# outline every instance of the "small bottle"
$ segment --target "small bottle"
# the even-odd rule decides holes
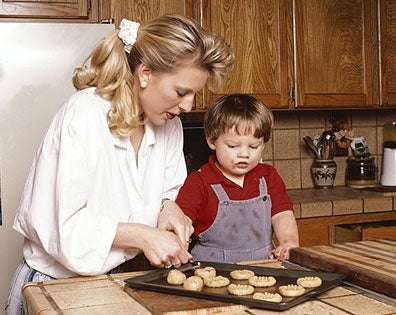
[[[311,167],[311,173],[314,183],[315,188],[333,188],[334,184],[334,180],[336,175],[337,170],[337,166],[334,160],[330,159],[315,159]]]

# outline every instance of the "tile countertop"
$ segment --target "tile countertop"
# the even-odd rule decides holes
[[[28,315],[49,314],[77,314],[82,315],[87,314],[133,314],[146,315],[153,314],[157,315],[194,314],[210,314],[217,313],[239,315],[281,314],[285,315],[298,314],[310,315],[327,314],[348,315],[352,314],[385,315],[396,314],[396,300],[361,288],[344,283],[316,297],[283,312],[255,309],[240,305],[231,304],[227,307],[222,306],[194,309],[189,308],[182,311],[161,312],[157,307],[145,307],[125,291],[124,279],[133,276],[143,274],[144,272],[128,273],[94,277],[85,277],[68,279],[54,280],[38,283],[28,283],[23,290],[23,294],[28,303]],[[270,262],[270,264],[257,261],[254,265],[277,268],[281,268],[281,263],[277,261]],[[153,305],[157,305],[158,301],[154,298]],[[175,304],[175,309],[179,306]]]
[[[312,188],[306,189],[288,190],[289,195],[293,201],[295,214],[295,218],[307,218],[325,216],[331,216],[351,214],[357,214],[381,212],[389,212],[396,211],[396,187],[378,187],[362,189],[355,189],[343,186],[326,189],[318,189]]]

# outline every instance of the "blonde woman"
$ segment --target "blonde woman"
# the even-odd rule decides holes
[[[208,84],[210,88],[218,88],[232,67],[234,57],[230,48],[220,37],[206,31],[192,19],[179,15],[165,15],[142,25],[126,20],[121,21],[120,29],[100,43],[83,66],[75,70],[73,82],[78,91],[65,102],[53,120],[39,148],[26,182],[13,227],[25,237],[23,252],[24,259],[16,271],[6,308],[7,314],[23,314],[21,288],[25,282],[85,275],[95,275],[112,272],[123,263],[143,253],[152,266],[160,267],[179,266],[189,260],[188,241],[193,231],[191,221],[181,210],[174,201],[187,173],[183,154],[182,126],[178,114],[191,111],[195,95]]]

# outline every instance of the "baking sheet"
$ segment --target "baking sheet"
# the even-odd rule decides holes
[[[184,289],[182,285],[172,285],[168,284],[166,279],[168,274],[171,269],[164,269],[152,271],[145,275],[133,277],[124,280],[128,286],[134,288],[197,298],[207,299],[246,305],[254,308],[267,309],[281,311],[288,309],[330,289],[340,284],[346,277],[345,275],[333,273],[286,269],[272,268],[243,265],[202,261],[198,263],[202,267],[212,266],[216,269],[217,275],[221,275],[230,279],[230,283],[243,284],[248,284],[247,280],[234,280],[228,275],[232,270],[247,269],[253,271],[258,276],[273,276],[278,281],[274,286],[266,288],[255,288],[255,292],[264,292],[279,293],[278,287],[282,285],[295,284],[298,278],[308,276],[319,276],[322,280],[322,286],[306,290],[304,294],[298,297],[283,297],[282,302],[278,303],[253,299],[252,295],[244,296],[235,296],[228,293],[227,287],[219,288],[211,288],[204,286],[203,291],[193,291]],[[197,263],[183,265],[178,269],[184,273],[187,277],[192,276],[197,267]]]

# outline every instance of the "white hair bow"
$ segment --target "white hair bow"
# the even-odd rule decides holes
[[[119,38],[122,39],[123,42],[125,46],[124,45],[124,50],[128,53],[130,53],[134,43],[136,42],[137,34],[138,29],[140,25],[139,23],[131,21],[123,18],[120,24],[120,30],[118,34]]]

